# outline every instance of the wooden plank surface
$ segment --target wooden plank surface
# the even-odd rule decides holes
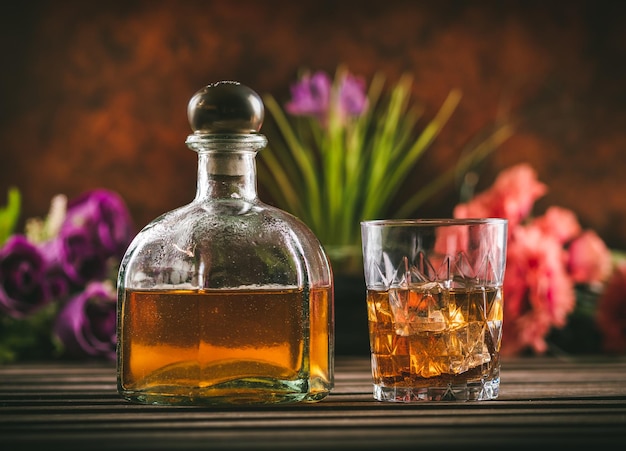
[[[579,447],[618,449],[626,445],[626,359],[591,358],[568,360],[537,358],[505,360],[502,367],[502,382],[499,400],[458,404],[449,402],[405,404],[376,402],[372,397],[369,361],[365,358],[338,357],[336,364],[336,386],[331,395],[320,403],[264,407],[215,408],[211,407],[172,407],[137,405],[122,400],[116,392],[115,369],[111,364],[75,363],[16,364],[0,367],[0,450],[7,451],[26,449],[100,450],[293,449],[434,449],[472,449],[496,446],[500,449],[522,449],[530,446],[569,445]]]

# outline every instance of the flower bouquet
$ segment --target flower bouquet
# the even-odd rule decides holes
[[[558,206],[551,206],[541,215],[533,215],[534,202],[547,192],[547,186],[537,179],[537,174],[531,166],[525,163],[511,167],[500,173],[493,185],[470,200],[455,207],[454,216],[458,218],[483,217],[499,217],[509,219],[509,231],[504,291],[505,295],[502,355],[561,353],[574,354],[595,353],[603,350],[607,352],[626,352],[626,261],[620,253],[610,251],[595,231],[582,228],[574,212]]]
[[[116,315],[116,296],[115,281],[120,260],[135,233],[130,215],[123,201],[116,193],[101,189],[90,191],[68,202],[66,196],[58,195],[53,198],[48,215],[43,219],[33,218],[26,221],[24,233],[15,233],[21,207],[21,197],[18,189],[10,189],[6,206],[0,209],[0,363],[21,360],[56,357],[113,359],[115,355]]]
[[[330,257],[336,272],[361,273],[360,220],[407,216],[414,213],[429,197],[479,161],[511,135],[513,126],[507,122],[495,124],[484,139],[467,151],[454,167],[424,184],[420,190],[409,195],[400,192],[402,185],[412,174],[420,158],[441,132],[459,103],[462,94],[457,90],[451,91],[433,118],[422,127],[420,106],[411,102],[412,77],[406,74],[387,91],[382,74],[375,75],[368,87],[363,79],[352,74],[345,67],[339,67],[334,78],[322,71],[304,72],[291,89],[292,96],[283,109],[271,94],[264,97],[266,107],[274,121],[274,128],[266,127],[270,146],[259,154],[259,182],[269,193],[276,205],[300,218],[309,226],[321,241]],[[392,202],[400,195],[405,200],[399,208],[391,210]]]

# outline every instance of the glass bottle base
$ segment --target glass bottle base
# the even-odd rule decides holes
[[[147,387],[143,389],[129,390],[120,389],[119,392],[121,396],[129,401],[143,404],[188,406],[201,405],[251,405],[282,404],[302,402],[319,402],[330,394],[330,389],[307,392],[302,389],[302,385],[307,385],[306,381],[265,381],[257,379],[251,381],[241,380],[211,387],[196,387],[168,386],[164,385]]]

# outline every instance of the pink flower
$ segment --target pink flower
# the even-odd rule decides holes
[[[563,244],[570,241],[581,233],[581,227],[574,212],[568,209],[556,206],[551,206],[546,211],[543,216],[538,217],[533,220],[533,223],[540,228],[547,234],[554,236],[559,242]]]
[[[454,217],[460,218],[483,217],[496,217],[509,219],[509,234],[513,231],[516,225],[523,221],[530,213],[535,201],[547,192],[547,186],[537,180],[537,174],[530,165],[522,163],[501,172],[495,181],[491,188],[477,195],[467,203],[458,205],[454,210]]]
[[[605,351],[611,353],[626,353],[626,261],[621,262],[623,263],[618,264],[609,278],[604,291],[598,300],[596,315],[596,322],[603,338],[602,344]]]
[[[502,348],[502,355],[514,355],[528,349],[540,354],[547,350],[546,338],[551,331],[566,326],[568,317],[576,307],[575,284],[591,284],[605,281],[611,269],[611,253],[595,231],[583,231],[574,212],[557,206],[550,206],[543,215],[533,218],[531,214],[534,202],[547,191],[547,187],[537,180],[535,171],[528,164],[519,164],[502,172],[491,187],[467,203],[458,205],[454,210],[454,216],[460,218],[483,217],[502,217],[509,220],[506,272],[504,282],[504,318]]]
[[[545,337],[553,327],[561,328],[565,325],[568,314],[572,312],[575,306],[575,295],[573,283],[563,263],[565,254],[562,244],[552,235],[546,233],[541,228],[531,224],[526,226],[518,225],[509,238],[504,289],[505,296],[502,355],[515,355],[528,347],[538,353],[546,352],[547,346]]]
[[[597,283],[605,281],[611,271],[612,267],[611,254],[604,242],[594,231],[587,230],[576,238],[569,246],[569,253],[568,268],[573,281],[579,283]]]

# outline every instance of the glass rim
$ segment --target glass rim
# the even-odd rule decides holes
[[[361,226],[394,226],[398,227],[411,226],[443,226],[474,225],[504,225],[508,224],[508,220],[504,218],[488,217],[484,217],[482,218],[431,218],[409,219],[389,219],[367,220],[361,221]]]

